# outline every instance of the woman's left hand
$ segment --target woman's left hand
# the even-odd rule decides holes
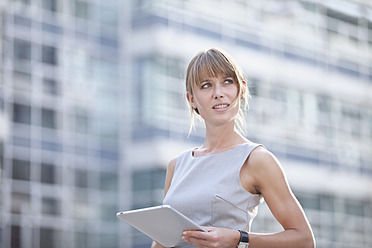
[[[187,242],[192,244],[200,248],[211,248],[215,247],[222,248],[236,248],[240,240],[240,232],[236,230],[228,229],[224,228],[208,227],[202,227],[209,232],[196,231],[190,230],[184,231],[182,238]]]

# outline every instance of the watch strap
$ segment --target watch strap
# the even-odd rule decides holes
[[[240,241],[237,247],[238,248],[248,248],[249,246],[249,236],[247,232],[245,231],[239,230],[240,234]]]

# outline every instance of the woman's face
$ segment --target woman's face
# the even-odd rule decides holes
[[[239,108],[239,101],[236,101],[238,93],[238,82],[231,77],[223,75],[220,75],[216,77],[208,77],[202,80],[200,84],[195,86],[193,90],[193,96],[189,92],[187,95],[188,100],[193,108],[197,108],[199,113],[201,117],[205,120],[206,124],[217,125],[222,125],[228,123],[233,122],[238,112]]]

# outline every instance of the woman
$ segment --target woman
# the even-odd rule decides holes
[[[281,167],[276,157],[261,145],[253,143],[244,137],[238,129],[244,127],[244,120],[243,111],[247,104],[249,92],[241,71],[230,55],[219,49],[213,48],[197,54],[191,61],[187,69],[186,84],[187,97],[192,117],[192,126],[195,115],[199,115],[204,121],[206,129],[205,141],[200,147],[184,152],[169,162],[166,178],[164,203],[172,206],[205,228],[209,232],[204,232],[188,230],[184,232],[182,238],[189,244],[181,247],[215,247],[224,248],[247,247],[251,248],[268,247],[272,248],[281,247],[289,248],[294,247],[316,247],[311,228],[300,205],[291,191]],[[250,233],[250,226],[257,212],[257,208],[264,198],[274,216],[283,227],[285,231],[269,234]],[[159,243],[153,242],[153,248],[162,247]]]

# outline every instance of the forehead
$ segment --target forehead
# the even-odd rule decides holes
[[[216,80],[222,80],[231,79],[234,77],[224,74],[219,74],[217,75],[205,75],[200,77],[200,80],[198,80],[197,84],[200,84],[204,82]],[[234,80],[235,82],[235,79]]]
[[[205,80],[209,78],[222,77],[233,77],[236,81],[236,74],[235,72],[227,62],[223,63],[215,63],[215,61],[209,61],[209,63],[202,63],[198,66],[194,76],[194,84],[199,84]]]

